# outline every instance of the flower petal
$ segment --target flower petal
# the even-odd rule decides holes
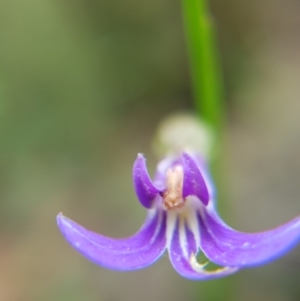
[[[133,170],[133,177],[134,187],[139,200],[143,206],[147,208],[151,208],[152,204],[153,201],[159,192],[159,190],[155,188],[149,176],[146,166],[146,161],[142,154],[138,154],[138,156],[134,163]]]
[[[210,202],[215,202],[216,200],[217,193],[214,181],[213,182],[212,176],[210,173],[208,164],[203,157],[196,153],[193,154],[191,153],[188,154],[192,157],[198,168],[201,172],[201,174],[204,180],[208,190],[208,194],[209,196]]]
[[[182,158],[182,162],[184,171],[183,192],[183,196],[184,198],[190,195],[192,195],[196,196],[201,200],[204,205],[207,205],[209,200],[209,195],[207,187],[203,177],[197,165],[191,156],[186,153],[183,153]]]
[[[198,264],[196,257],[196,244],[193,233],[186,226],[182,229],[181,223],[177,222],[173,237],[171,243],[169,251],[169,256],[172,264],[175,270],[182,276],[189,279],[194,280],[205,280],[223,277],[236,272],[239,268],[232,267],[228,267],[220,268],[216,270],[212,271],[205,270],[204,265]],[[181,233],[184,229],[185,234]]]
[[[68,242],[78,251],[95,263],[108,268],[119,270],[133,270],[142,268],[151,264],[159,258],[163,253],[165,249],[166,243],[165,233],[166,229],[166,222],[165,213],[161,212],[150,211],[145,223],[139,231],[134,235],[125,239],[114,239],[106,237],[88,230],[71,220],[61,214],[57,215],[57,222],[60,229]]]
[[[272,260],[282,255],[295,245],[300,240],[300,217],[272,230],[258,233],[244,233],[236,231],[225,224],[218,216],[216,212],[212,210],[210,212],[202,210],[204,211],[198,216],[200,225],[201,247],[203,251],[209,259],[216,263],[221,265],[240,266],[255,266]]]

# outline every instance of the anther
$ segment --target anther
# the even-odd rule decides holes
[[[181,166],[176,166],[175,168],[171,168],[167,170],[166,177],[166,189],[163,193],[163,205],[165,209],[179,208],[183,206],[185,201],[183,197],[182,198],[183,180],[183,170]]]

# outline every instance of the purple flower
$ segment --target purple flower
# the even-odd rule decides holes
[[[158,164],[156,174],[153,181],[149,177],[143,155],[139,154],[133,166],[133,178],[136,194],[141,203],[147,210],[147,218],[140,230],[133,236],[123,239],[115,239],[100,235],[84,228],[61,214],[57,218],[58,226],[68,242],[77,250],[93,262],[107,268],[124,271],[140,269],[153,263],[168,250],[170,261],[177,272],[184,277],[195,280],[200,280],[216,278],[228,275],[235,272],[241,268],[255,266],[268,262],[282,255],[297,243],[300,237],[300,216],[293,220],[277,228],[264,232],[251,234],[239,232],[226,225],[219,216],[215,208],[214,189],[206,164],[200,156],[183,153],[181,157],[173,158],[168,157]],[[221,267],[209,268],[206,263],[200,264],[196,258],[202,253],[212,262]]]

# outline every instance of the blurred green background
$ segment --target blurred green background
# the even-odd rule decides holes
[[[41,0],[2,0],[0,4],[0,275],[0,301],[152,300],[231,300],[235,301],[260,300],[300,300],[300,247],[276,262],[261,268],[245,270],[228,278],[209,282],[191,282],[178,276],[171,266],[166,256],[156,264],[147,269],[130,273],[113,272],[94,265],[74,251],[63,239],[55,224],[55,216],[60,211],[89,228],[107,235],[118,237],[131,235],[140,227],[145,215],[134,194],[131,179],[132,164],[138,151],[147,154],[150,170],[154,171],[156,160],[151,151],[151,142],[157,123],[169,113],[193,108],[180,1],[104,0]],[[300,54],[300,5],[298,0],[226,1],[213,0],[210,5],[216,22],[226,89],[227,124],[221,170],[223,179],[219,199],[223,218],[232,226],[242,231],[258,231],[276,226],[300,213],[300,178]]]

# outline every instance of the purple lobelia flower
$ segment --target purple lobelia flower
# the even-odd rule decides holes
[[[184,277],[195,280],[202,280],[216,278],[228,275],[244,267],[256,266],[272,260],[286,252],[297,243],[300,237],[300,217],[293,220],[279,227],[265,232],[249,234],[236,231],[225,224],[220,218],[215,208],[214,190],[205,161],[199,156],[192,154],[184,153],[179,157],[168,157],[158,164],[156,174],[153,181],[149,177],[143,155],[139,154],[133,166],[133,178],[136,194],[141,203],[147,210],[147,218],[140,230],[133,236],[123,239],[115,239],[100,235],[84,228],[61,214],[57,218],[58,226],[68,242],[78,251],[95,263],[108,268],[122,271],[140,269],[153,263],[168,249],[170,261],[177,272]],[[220,266],[213,269],[207,267],[206,263],[200,264],[196,258],[202,251],[208,260]]]

